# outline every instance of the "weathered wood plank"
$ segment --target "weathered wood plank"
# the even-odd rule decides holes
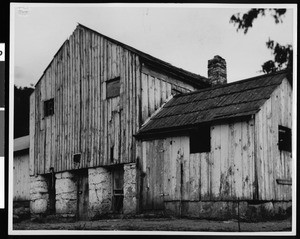
[[[221,133],[220,135],[221,130],[221,126],[219,125],[213,125],[215,126],[211,126],[211,147],[212,151],[211,164],[211,179],[212,177],[211,184],[211,195],[212,199],[216,199],[220,197],[220,193],[219,191],[220,187],[221,167],[220,169],[221,154]],[[228,145],[224,145],[225,148]],[[222,142],[222,143],[226,143],[227,142]]]
[[[150,76],[148,76],[148,93],[149,91],[148,99],[149,103],[148,110],[149,108],[148,117],[150,117],[153,112],[154,114],[155,109],[154,100],[155,99],[154,92],[154,77]]]
[[[36,131],[35,138],[35,151],[34,156],[35,154],[34,174],[37,174],[38,172],[38,166],[40,158],[40,122],[41,124],[39,113],[40,115],[40,100],[39,96],[40,92],[40,85],[37,85],[33,94],[35,95],[35,107],[36,111],[35,118],[36,125],[35,126],[35,133]]]
[[[74,100],[75,94],[74,90],[75,84],[74,68],[73,64],[74,64],[73,60],[74,56],[74,50],[73,35],[69,38],[68,45],[68,57],[69,65],[68,69],[69,71],[70,93],[69,100],[70,116],[69,134],[70,140],[71,138],[70,143],[69,166],[69,170],[73,169],[72,168],[72,164],[74,152],[75,151],[74,146],[75,137],[74,136],[74,124],[75,126],[74,117],[74,112],[75,104]]]
[[[56,124],[55,130],[56,134],[55,143],[55,154],[54,171],[57,172],[58,170],[58,163],[60,155],[60,133],[59,128],[60,130],[59,117],[59,107],[60,109],[59,100],[59,87],[57,73],[58,69],[57,64],[54,63],[55,62],[55,58],[53,61],[53,64],[54,70],[53,75],[55,86],[55,97],[54,102],[55,116],[54,114],[55,120],[55,126]]]
[[[101,120],[101,113],[100,115],[101,109],[99,97],[101,95],[100,74],[100,64],[101,64],[99,59],[100,57],[99,45],[100,43],[98,38],[94,33],[94,46],[93,46],[95,49],[94,56],[95,84],[94,94],[95,98],[95,126],[95,136],[94,155],[95,159],[93,161],[93,166],[95,166],[99,165],[100,149],[101,145],[100,144],[100,132],[101,128],[100,124]]]
[[[30,138],[30,142],[29,161],[29,174],[30,176],[34,175],[35,171],[34,168],[35,156],[36,158],[35,151],[36,146],[35,143],[35,124],[35,104],[36,106],[35,99],[35,93],[32,93],[30,96],[30,128],[29,126],[30,135],[29,133]]]
[[[167,98],[166,93],[166,82],[162,81],[160,81],[161,87],[160,85],[161,91],[160,95],[161,93],[161,102],[164,103],[166,102],[166,96]]]
[[[234,181],[233,187],[235,188],[235,192],[234,196],[239,200],[241,198],[242,194],[242,170],[241,153],[242,145],[241,141],[242,129],[242,124],[239,120],[239,122],[235,122],[234,129],[234,136],[235,138],[233,144],[234,142],[234,161],[233,159],[234,165]]]
[[[189,141],[189,137],[185,136],[186,137],[181,137],[182,158],[182,176],[183,177],[181,181],[182,181],[181,190],[180,195],[181,193],[181,198],[184,200],[189,200],[190,198],[190,186],[192,174],[190,171],[190,154]]]
[[[251,184],[249,171],[251,162],[249,156],[248,157],[249,141],[249,136],[248,132],[249,128],[249,125],[248,120],[246,123],[242,122],[241,133],[241,170],[242,186],[241,190],[240,199],[249,199],[252,188]],[[249,184],[250,181],[250,186]]]
[[[133,105],[134,104],[133,97],[133,91],[134,93],[133,87],[133,83],[134,79],[133,78],[132,59],[132,53],[130,52],[128,52],[128,70],[129,68],[128,75],[128,82],[129,86],[128,97],[129,109],[127,121],[128,133],[128,161],[126,162],[131,162],[132,160],[132,121],[134,112]]]
[[[107,57],[108,51],[107,42],[104,38],[103,40],[103,47],[102,45],[103,53],[103,78],[102,82],[103,91],[102,89],[103,95],[102,101],[103,103],[103,130],[104,128],[103,137],[103,164],[108,164],[108,146],[106,142],[107,142],[108,138],[108,105],[106,99],[106,82],[108,78],[107,66],[108,64]]]
[[[144,74],[142,74],[142,122],[146,122],[145,121],[148,117],[149,113],[148,112],[148,75]]]
[[[189,176],[190,174],[189,181],[189,190],[188,199],[193,201],[197,201],[200,200],[200,193],[199,193],[201,188],[200,187],[200,163],[201,163],[197,154],[190,154],[189,157]]]
[[[168,100],[171,95],[172,95],[171,92],[172,85],[168,83],[166,85],[166,97]]]
[[[221,144],[220,155],[220,184],[219,195],[220,199],[228,200],[230,197],[230,195],[228,183],[228,171],[229,153],[230,145],[229,147],[230,142],[228,140],[228,135],[230,134],[229,127],[228,125],[220,125],[220,140]]]
[[[97,114],[95,110],[96,99],[95,98],[95,75],[96,71],[94,66],[95,62],[94,52],[95,54],[94,45],[94,35],[90,33],[90,62],[89,73],[91,82],[90,86],[91,100],[90,98],[91,103],[90,112],[91,117],[90,126],[91,141],[90,146],[90,154],[89,154],[87,167],[93,167],[94,163],[94,160],[96,160],[95,151],[95,133],[96,135],[95,128],[95,115]]]
[[[136,140],[133,136],[136,132],[136,128],[137,116],[136,118],[137,112],[137,98],[136,89],[137,85],[136,68],[135,54],[131,54],[132,75],[131,80],[132,78],[132,106],[131,125],[131,145],[132,145],[130,150],[131,150],[132,155],[130,160],[131,162],[135,162],[136,158]]]

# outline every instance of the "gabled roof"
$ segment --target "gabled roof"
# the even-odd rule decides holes
[[[282,80],[286,77],[287,73],[284,71],[274,73],[255,77],[219,86],[212,87],[197,91],[174,96],[171,100],[164,105],[158,113],[154,116],[141,128],[136,136],[139,137],[152,136],[158,133],[177,130],[181,129],[192,128],[199,124],[220,120],[252,115],[259,111],[260,108],[271,95],[277,86],[281,84]]]
[[[156,66],[158,66],[163,68],[168,72],[170,73],[174,72],[179,75],[179,76],[184,77],[183,80],[188,81],[193,80],[190,83],[200,86],[201,88],[206,86],[206,87],[210,86],[209,80],[205,77],[185,70],[181,68],[176,67],[164,61],[145,53],[134,48],[130,46],[118,41],[100,33],[83,25],[79,23],[78,22],[78,26],[93,32],[98,35],[101,36],[114,43],[121,46],[126,49],[136,54],[142,58],[145,61]]]
[[[80,27],[87,30],[92,32],[106,39],[111,42],[121,46],[126,49],[136,54],[141,57],[144,62],[149,64],[155,67],[158,67],[163,71],[170,74],[174,74],[178,77],[179,77],[184,81],[193,85],[200,88],[209,87],[210,83],[208,79],[207,78],[202,76],[185,70],[181,68],[176,67],[164,61],[145,53],[134,48],[130,46],[116,40],[100,33],[79,23],[76,29],[75,28],[75,32],[78,27]],[[37,85],[45,73],[46,71],[50,66],[53,60],[52,60],[46,68],[43,73],[39,80],[36,84]],[[55,57],[66,43],[68,42],[68,38],[62,45],[56,53],[53,58],[54,59]]]

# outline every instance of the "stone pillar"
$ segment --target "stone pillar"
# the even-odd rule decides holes
[[[137,170],[135,162],[130,164],[125,164],[124,167],[124,193],[123,210],[124,214],[135,214],[137,211]]]
[[[36,176],[31,176],[30,179],[30,210],[31,214],[42,214],[47,213],[49,196],[48,191],[48,187],[46,179],[43,176],[40,175]]]
[[[111,173],[108,169],[101,167],[97,167],[99,168],[92,168],[88,169],[89,192],[89,218],[95,218],[95,217],[109,213],[111,211],[112,203],[112,190]]]
[[[74,181],[74,176],[72,173],[68,172],[64,172],[62,173],[56,173],[56,181],[55,185],[56,193],[56,202],[55,206],[56,210],[56,214],[65,217],[74,217],[76,216],[77,208],[77,187],[75,179]]]

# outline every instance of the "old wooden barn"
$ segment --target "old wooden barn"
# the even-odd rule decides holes
[[[138,153],[140,145],[133,136],[147,119],[176,92],[189,92],[210,86],[206,78],[175,67],[169,64],[96,32],[79,24],[69,39],[65,41],[53,59],[36,85],[35,90],[30,99],[30,169],[32,193],[31,209],[33,213],[55,212],[57,214],[72,216],[76,215],[80,218],[92,217],[96,215],[112,212],[137,213],[139,201],[137,189],[138,179]]]
[[[177,95],[163,106],[161,110],[142,127],[137,135],[139,139],[143,140],[141,154],[142,170],[144,174],[142,191],[144,208],[155,209],[163,209],[179,215],[207,218],[225,218],[229,216],[236,216],[238,204],[242,217],[253,218],[284,214],[290,209],[292,196],[291,188],[292,168],[291,139],[292,115],[292,87],[285,71],[231,83],[219,85],[194,92]]]
[[[60,48],[38,82],[30,99],[30,160],[29,165],[31,193],[31,214],[43,214],[54,213],[65,217],[92,218],[112,213],[136,214],[152,211],[199,217],[212,217],[218,209],[227,213],[236,210],[236,202],[247,204],[255,203],[284,208],[291,205],[291,135],[292,87],[284,72],[258,77],[226,85],[226,61],[217,55],[208,63],[208,78],[178,68],[79,24],[73,33]]]

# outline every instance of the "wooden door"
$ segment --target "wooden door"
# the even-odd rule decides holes
[[[118,167],[118,168],[113,169],[113,212],[116,213],[122,213],[123,211],[123,204],[124,194],[123,190],[124,184],[124,170],[122,166],[122,168]]]
[[[88,176],[88,171],[86,170],[82,170],[78,172],[77,177],[77,207],[78,219],[83,220],[87,220],[88,218],[88,211],[89,195]]]
[[[164,152],[164,147],[163,140],[156,140],[149,144],[146,151],[147,159],[146,175],[143,179],[143,188],[144,192],[142,192],[143,202],[143,208],[145,211],[160,210],[164,210],[164,194],[165,196],[164,187],[164,160],[163,156]]]

